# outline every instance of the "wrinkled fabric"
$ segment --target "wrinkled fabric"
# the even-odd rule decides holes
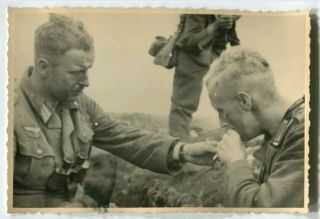
[[[60,168],[68,153],[68,159],[74,160],[79,152],[83,152],[82,155],[90,155],[92,145],[116,155],[138,166],[160,173],[169,173],[168,166],[168,154],[169,150],[177,141],[177,139],[159,134],[142,131],[112,119],[109,115],[102,110],[96,102],[84,94],[80,95],[78,99],[74,102],[69,104],[62,104],[58,112],[51,108],[41,94],[37,93],[31,82],[32,78],[32,69],[29,69],[15,90],[14,121],[14,178],[13,201],[15,207],[42,207],[59,206],[57,202],[63,205],[67,198],[64,196],[65,188],[56,191],[57,199],[63,201],[56,201],[52,200],[53,195],[47,190],[47,183],[49,178],[58,166]]]
[[[261,162],[263,167],[258,178],[254,176],[253,168],[247,161],[243,160],[236,161],[227,168],[227,191],[226,195],[227,199],[226,204],[231,207],[304,207],[304,120],[302,119],[289,127],[284,137],[281,145],[277,148],[273,147],[269,142],[254,154]]]
[[[179,49],[179,53],[185,53],[186,57],[184,59],[188,58],[192,63],[196,64],[200,67],[209,67],[214,59],[221,54],[221,52],[227,48],[228,42],[232,46],[239,45],[240,41],[237,35],[236,30],[236,21],[234,21],[233,26],[229,29],[217,29],[212,35],[206,30],[207,26],[217,21],[216,20],[215,15],[203,15],[189,14],[184,16],[184,23],[183,28],[178,38],[176,43]],[[206,40],[207,44],[200,47],[199,43],[204,40]],[[197,66],[192,69],[186,68],[190,71],[194,71]],[[188,64],[180,60],[181,64]],[[198,69],[194,72],[200,71],[202,69]]]

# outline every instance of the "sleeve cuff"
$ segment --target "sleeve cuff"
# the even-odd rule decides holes
[[[178,143],[174,145],[172,151],[173,149],[172,155],[172,159],[176,161],[180,161],[180,157],[179,155],[181,148],[183,145],[183,143],[179,142]]]
[[[180,162],[179,158],[179,153],[180,149],[183,144],[181,142],[177,141],[176,141],[171,144],[169,149],[167,161],[168,165],[168,171],[170,175],[177,175],[180,171],[182,167],[183,164]],[[176,154],[177,152],[178,154]]]

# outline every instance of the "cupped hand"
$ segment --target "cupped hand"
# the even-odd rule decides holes
[[[193,163],[193,164],[210,166],[214,164],[215,161],[212,159],[216,153],[217,142],[215,141],[207,141],[205,142],[201,142],[190,144],[185,144],[183,151],[184,156],[186,160],[187,161]]]
[[[222,139],[217,145],[217,149],[216,151],[220,160],[226,164],[229,165],[239,160],[245,160],[247,155],[246,154],[245,147],[243,143],[240,138],[240,135],[235,131],[230,129],[224,134]]]

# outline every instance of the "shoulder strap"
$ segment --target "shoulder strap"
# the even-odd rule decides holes
[[[278,129],[271,142],[271,145],[275,148],[279,148],[286,134],[289,129],[293,124],[300,123],[304,121],[304,98],[301,98],[292,105],[286,114],[281,124],[279,129]]]

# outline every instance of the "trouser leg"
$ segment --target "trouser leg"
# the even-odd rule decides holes
[[[176,70],[175,73],[173,83],[173,91],[171,99],[171,107],[169,115],[169,131],[170,135],[186,140],[190,139],[189,138],[189,128],[192,118],[192,114],[197,110],[199,103],[201,93],[203,84],[203,78],[206,72],[207,71],[199,72],[193,72],[193,74],[187,74],[180,72]]]

